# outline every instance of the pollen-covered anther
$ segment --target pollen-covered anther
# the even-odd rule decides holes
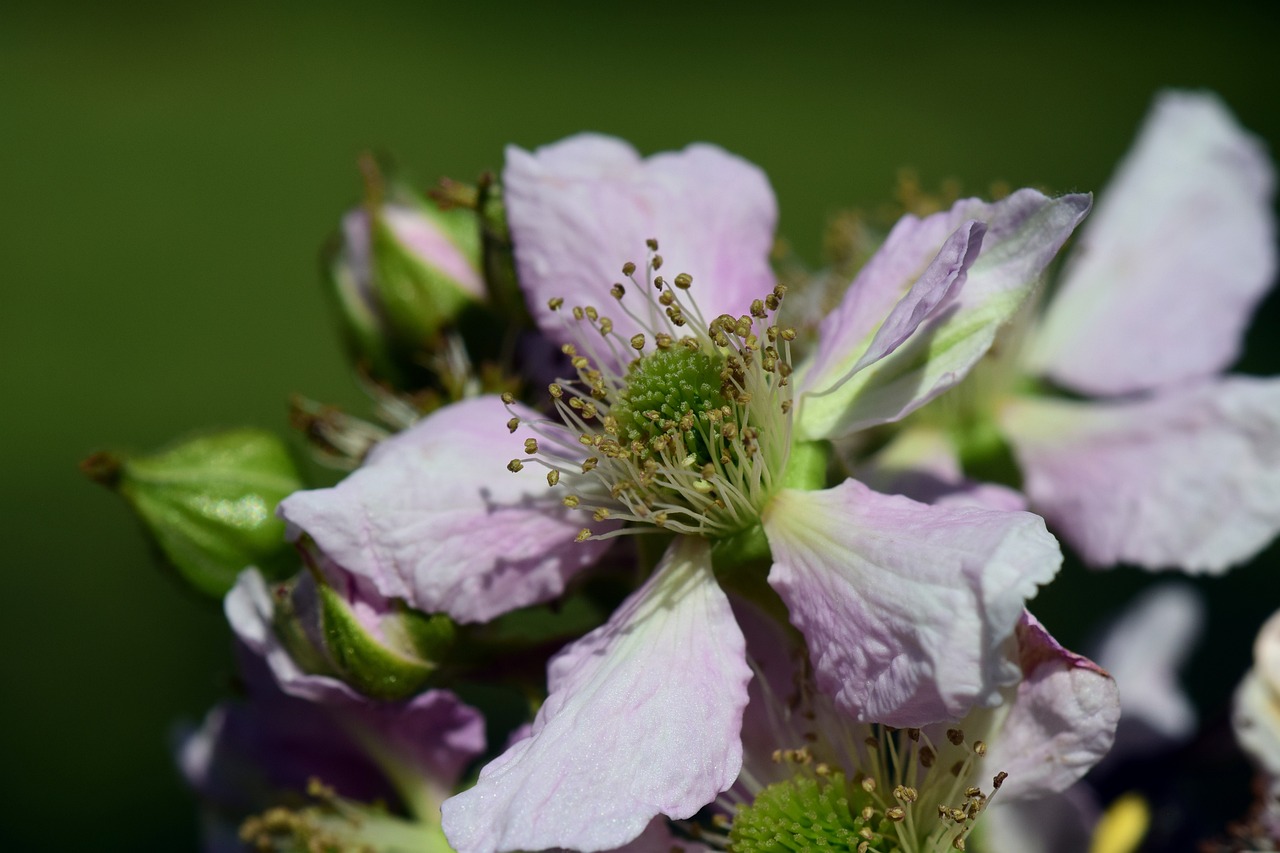
[[[638,351],[643,351],[645,344],[645,337],[642,333],[637,333],[630,338],[630,344],[632,348]]]
[[[548,300],[548,308],[553,311],[559,310],[564,305],[564,298],[557,296],[558,297],[553,297]]]
[[[603,521],[609,518],[611,514],[610,510],[606,507],[600,507],[594,510],[593,515],[594,520],[598,521]]]
[[[563,498],[562,503],[569,508],[577,508],[580,504],[580,499],[575,495],[570,494]]]
[[[589,528],[583,527],[575,538],[575,542],[581,542],[586,540],[592,536],[592,532]]]
[[[673,280],[676,287],[683,290],[687,290],[691,287],[693,279],[688,273],[678,273]]]
[[[596,457],[589,457],[581,462],[581,468],[583,473],[587,473],[595,469],[599,463],[599,459]]]
[[[552,487],[556,486],[559,482],[560,476],[560,472],[554,469],[547,472],[547,481],[549,486]]]
[[[520,419],[517,417],[511,417],[507,423],[507,427],[510,433],[514,433],[517,429],[520,423]]]
[[[887,809],[885,813],[886,818],[891,821],[896,823],[904,820],[906,816],[906,812],[905,809],[899,806],[894,806]]]
[[[524,445],[525,452],[530,455],[538,453],[539,446],[537,440],[533,438],[529,438],[525,440]]]
[[[518,473],[524,468],[523,463],[518,459],[512,459],[507,466],[508,470],[513,473]]]

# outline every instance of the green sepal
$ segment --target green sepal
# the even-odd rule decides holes
[[[345,600],[327,584],[319,583],[317,590],[325,651],[337,676],[365,695],[378,699],[392,701],[409,698],[423,688],[453,643],[454,629],[452,621],[442,613],[430,616],[405,608],[383,620],[382,626],[386,637],[385,643],[373,636],[359,622]]]
[[[191,438],[153,455],[119,458],[112,485],[137,513],[164,557],[188,583],[207,595],[221,597],[232,587],[239,572],[253,564],[269,577],[278,578],[297,568],[292,549],[284,540],[284,523],[274,515],[280,500],[303,486],[284,444],[272,434],[258,429],[237,429]]]
[[[827,487],[827,475],[833,452],[829,441],[796,441],[791,446],[785,473],[783,477],[782,487],[810,491],[820,490]]]
[[[1021,471],[1009,443],[995,422],[987,417],[974,421],[952,432],[952,438],[965,475],[977,481],[1002,485],[1018,490],[1022,487]]]

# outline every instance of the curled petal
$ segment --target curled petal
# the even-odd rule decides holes
[[[1169,91],[1159,95],[1136,142],[1104,192],[1073,254],[1032,350],[1033,366],[1055,380],[1084,394],[1115,395],[1163,387],[1220,372],[1236,360],[1251,313],[1276,276],[1275,218],[1272,209],[1275,176],[1262,142],[1242,129],[1217,97],[1209,93]]]
[[[530,734],[482,770],[477,786],[444,803],[444,829],[452,845],[463,853],[566,847],[587,852],[615,848],[636,839],[656,815],[688,818],[733,784],[743,761],[740,734],[750,672],[745,662],[745,644],[727,600],[712,576],[709,547],[704,539],[682,536],[670,547],[651,579],[619,608],[609,622],[563,650],[549,665],[549,696],[536,717]]]
[[[833,697],[840,708],[860,720],[906,727],[962,718],[973,706],[998,704],[1001,687],[1017,680],[1017,667],[1008,659],[1007,647],[1028,598],[1055,574],[1062,559],[1056,543],[1038,517],[1022,512],[1001,512],[971,507],[928,506],[903,497],[878,494],[852,479],[835,488],[816,492],[785,490],[776,495],[763,519],[775,561],[769,580],[788,606],[792,622],[806,637],[819,686]]]
[[[1024,398],[1009,402],[1000,417],[1024,475],[1024,489],[1032,504],[1085,560],[1096,567],[1128,562],[1152,569],[1175,567],[1194,573],[1219,573],[1255,554],[1280,532],[1280,381],[1237,377],[1166,392],[1149,401],[1097,403]]]
[[[958,383],[990,348],[999,329],[1014,317],[1050,262],[1090,208],[1088,195],[1068,195],[1054,200],[1026,188],[990,205],[977,199],[961,200],[950,210],[922,220],[904,219],[850,288],[843,304],[823,323],[819,348],[812,363],[804,368],[797,388],[803,393],[795,427],[804,436],[812,439],[841,437],[868,426],[898,420]],[[918,288],[950,267],[942,262],[970,220],[986,229],[967,233],[982,246],[975,259],[964,254],[951,291],[917,325],[905,326],[898,307],[882,321],[888,296],[906,293],[908,284],[920,276]],[[893,347],[876,347],[881,329],[892,331]],[[876,360],[863,364],[864,356],[874,355]],[[900,340],[900,332],[909,329],[911,334]]]
[[[532,314],[545,333],[554,340],[600,341],[598,333],[582,334],[583,326],[565,327],[565,315],[550,311],[547,300],[562,296],[567,306],[594,306],[612,319],[615,332],[624,340],[643,330],[614,303],[608,289],[616,281],[631,289],[620,270],[627,261],[641,268],[636,278],[643,280],[647,239],[657,239],[663,263],[660,273],[670,280],[681,271],[693,276],[693,299],[708,320],[721,313],[744,314],[753,299],[765,297],[776,283],[769,261],[777,215],[775,197],[764,173],[752,164],[717,147],[701,144],[643,159],[626,142],[610,137],[585,133],[530,152],[510,146],[503,175],[505,200],[519,276]],[[640,305],[629,296],[625,305]]]
[[[296,535],[306,533],[329,558],[353,574],[367,577],[383,596],[403,599],[418,610],[447,613],[459,622],[485,621],[512,609],[559,596],[567,580],[599,557],[607,543],[574,541],[582,525],[559,501],[562,493],[551,488],[535,468],[515,474],[507,469],[508,460],[521,454],[523,439],[533,436],[526,423],[543,417],[518,403],[507,409],[497,397],[487,396],[451,404],[376,447],[363,466],[334,488],[299,492],[282,501],[279,511]],[[523,421],[513,436],[506,425],[513,411]]]
[[[1091,661],[1065,649],[1027,612],[1017,630],[1020,664],[1024,674],[1003,725],[984,759],[989,775],[1002,771],[1009,773],[1008,783],[1000,790],[1000,797],[1011,802],[1064,791],[1105,755],[1111,747],[1120,715],[1120,701],[1116,683],[1109,674]]]

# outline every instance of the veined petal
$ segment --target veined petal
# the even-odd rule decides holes
[[[1088,394],[1115,395],[1157,388],[1218,373],[1236,360],[1251,313],[1276,276],[1275,219],[1271,208],[1275,177],[1263,143],[1240,127],[1220,100],[1209,92],[1168,92],[1159,95],[1133,148],[1122,161],[1074,251],[1030,354],[1034,368],[1068,387]]]
[[[726,597],[713,579],[707,540],[682,536],[673,543],[650,580],[617,610],[609,622],[563,650],[549,665],[547,697],[528,736],[482,770],[477,786],[444,803],[444,829],[453,847],[464,853],[567,847],[583,851],[609,850],[634,840],[659,813],[678,819],[690,817],[733,783],[743,761],[740,733],[750,671],[745,662],[745,644]]]
[[[879,253],[902,253],[902,257],[878,263],[873,259],[851,287],[843,305],[823,325],[819,350],[811,366],[803,368],[797,389],[802,394],[795,426],[802,436],[813,439],[842,437],[868,426],[899,420],[957,383],[989,349],[998,330],[1013,317],[1037,285],[1042,273],[1090,207],[1087,195],[1067,195],[1054,200],[1027,188],[993,204],[970,198],[928,219],[899,225]],[[979,254],[955,292],[899,345],[854,372],[864,354],[872,354],[872,329],[881,327],[878,314],[869,326],[866,319],[852,315],[884,304],[889,293],[905,291],[909,277],[892,283],[887,280],[922,269],[934,253],[940,224],[954,228],[972,219],[987,226]]]
[[[1195,573],[1219,573],[1255,554],[1280,532],[1280,381],[1237,377],[1192,386],[1142,401],[1097,403],[1021,398],[1006,404],[1000,418],[1024,473],[1024,489],[1034,507],[1086,561],[1098,567],[1127,562],[1153,569],[1174,567]]]
[[[775,560],[769,581],[788,605],[792,622],[805,635],[819,686],[833,696],[838,707],[862,721],[909,727],[962,718],[973,706],[997,704],[1001,687],[1017,680],[1017,666],[1008,658],[1008,645],[1028,599],[1056,573],[1062,559],[1056,543],[1037,516],[1021,512],[1000,512],[977,508],[929,506],[904,497],[881,495],[850,479],[831,490],[809,492],[782,490],[764,514],[764,525]]]
[[[532,472],[514,475],[505,466],[531,432],[522,424],[513,436],[505,425],[511,416],[498,397],[486,396],[448,405],[406,431],[378,445],[363,466],[334,488],[297,492],[281,503],[279,512],[295,533],[307,533],[328,557],[353,574],[368,577],[383,596],[403,599],[418,610],[447,613],[459,622],[484,621],[509,610],[546,600],[561,593],[568,578],[595,561],[608,544],[596,541],[574,542],[580,527],[559,502],[559,494]],[[510,409],[523,421],[542,419],[535,411],[515,403]]]
[[[984,758],[987,776],[1004,770],[1010,776],[999,797],[1011,801],[1030,799],[1065,790],[1103,757],[1111,747],[1121,712],[1119,694],[1112,676],[1091,661],[1063,648],[1029,612],[1017,628],[1019,660],[1023,676],[1002,727]]]
[[[700,144],[643,159],[626,142],[605,136],[584,133],[530,152],[509,146],[503,176],[504,194],[519,276],[530,310],[544,332],[555,341],[583,333],[581,324],[568,324],[546,304],[552,297],[563,297],[567,305],[595,306],[612,319],[615,331],[624,339],[642,330],[609,297],[610,284],[624,280],[620,270],[626,261],[645,268],[647,239],[657,239],[668,279],[681,272],[692,275],[694,299],[708,321],[721,313],[744,314],[753,299],[767,296],[776,281],[769,262],[777,216],[774,194],[763,172],[750,163],[715,146]]]

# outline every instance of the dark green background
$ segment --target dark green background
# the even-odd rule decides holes
[[[1129,142],[1154,90],[1167,85],[1212,87],[1274,148],[1280,143],[1280,78],[1273,58],[1276,23],[1218,4],[1111,12],[1072,4],[1069,15],[977,4],[943,10],[915,3],[824,13],[795,4],[744,6],[440,3],[211,5],[207,7],[58,5],[0,11],[0,355],[4,619],[0,623],[4,691],[0,709],[0,849],[183,850],[196,846],[193,807],[172,771],[166,738],[175,719],[196,717],[222,693],[229,672],[228,642],[219,610],[155,570],[123,504],[80,478],[75,463],[101,446],[152,448],[183,432],[209,425],[256,424],[283,430],[286,396],[294,390],[337,403],[358,403],[316,283],[316,249],[359,190],[353,159],[366,146],[391,151],[424,184],[440,173],[465,178],[500,164],[503,144],[537,145],[585,128],[620,134],[647,152],[712,140],[763,165],[779,194],[783,232],[814,259],[824,218],[839,207],[880,203],[900,166],[914,166],[928,185],[953,176],[977,192],[994,180],[1066,190],[1098,189]],[[1213,596],[1212,640],[1196,660],[1195,682],[1212,716],[1247,665],[1250,635],[1280,600],[1276,546],[1258,563],[1205,586]],[[1062,638],[1076,640],[1148,578],[1132,570],[1093,576],[1071,567],[1043,597],[1041,616]],[[1273,297],[1255,324],[1245,368],[1273,373],[1280,365],[1274,334],[1280,311]]]

